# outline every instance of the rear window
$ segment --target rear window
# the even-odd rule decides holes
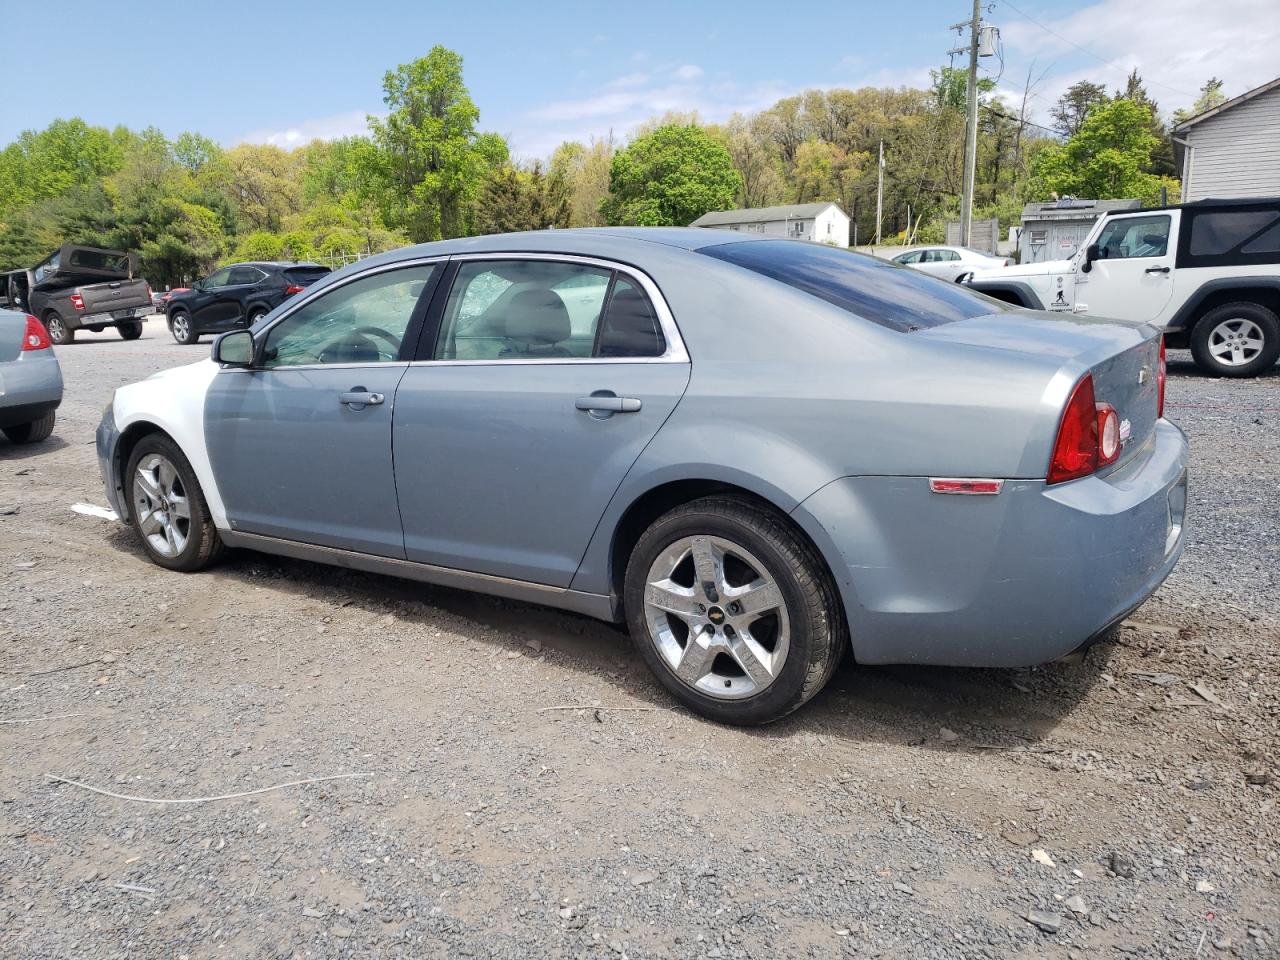
[[[306,286],[319,280],[331,272],[327,267],[316,266],[296,267],[286,268],[283,272],[286,279],[301,286]]]
[[[129,264],[127,253],[77,248],[73,248],[69,255],[69,267],[101,271],[127,272]]]
[[[1183,236],[1180,242],[1179,266],[1198,267],[1260,264],[1280,261],[1280,206],[1254,206],[1205,211],[1187,208],[1184,214]]]
[[[701,248],[698,252],[763,275],[821,299],[862,318],[902,332],[931,327],[983,315],[1016,309],[985,297],[961,285],[868,256],[856,254],[822,244],[767,240],[754,242],[739,242]]]

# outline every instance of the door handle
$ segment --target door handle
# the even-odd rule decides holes
[[[366,406],[381,405],[385,399],[384,394],[373,392],[367,392],[360,386],[339,396],[339,402],[356,409],[361,409]]]
[[[575,409],[596,413],[625,413],[638,412],[642,406],[641,400],[636,398],[620,397],[610,394],[593,394],[592,396],[579,398],[575,401]]]
[[[1170,273],[1170,266],[1154,267],[1145,268],[1144,273],[1151,274],[1157,273],[1166,274]]]

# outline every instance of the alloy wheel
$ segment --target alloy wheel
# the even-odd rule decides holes
[[[1225,320],[1216,325],[1210,333],[1208,340],[1208,350],[1217,362],[1225,366],[1242,366],[1252,361],[1264,348],[1265,337],[1262,328],[1251,319],[1237,317]]]
[[[153,550],[159,555],[170,558],[179,556],[186,547],[191,533],[191,506],[177,469],[166,457],[153,452],[139,461],[132,485],[134,508],[137,512],[139,528]]]
[[[178,314],[173,317],[172,324],[172,331],[176,339],[183,343],[187,341],[189,333],[189,324],[184,314]]]
[[[784,667],[789,649],[790,623],[782,591],[765,566],[742,546],[722,537],[699,535],[680,538],[667,547],[651,564],[645,584],[644,613],[649,633],[661,658],[683,684],[716,699],[735,700],[755,696],[773,683]]]
[[[53,316],[48,319],[46,326],[47,332],[51,340],[58,344],[64,343],[66,336],[66,328],[62,320],[59,317]]]

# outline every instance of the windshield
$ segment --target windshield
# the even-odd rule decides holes
[[[821,299],[869,321],[904,332],[1015,309],[984,296],[964,286],[883,260],[820,244],[781,240],[737,242],[701,248],[698,252],[763,275]]]

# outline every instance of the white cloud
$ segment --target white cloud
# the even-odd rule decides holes
[[[679,66],[672,75],[678,80],[683,81],[690,81],[695,80],[703,75],[703,71],[701,67],[692,64]]]
[[[324,117],[305,120],[291,126],[277,129],[262,129],[250,131],[234,142],[276,145],[286,149],[292,149],[317,139],[330,140],[368,132],[367,113],[363,111],[351,111]]]
[[[1165,0],[1157,6],[1141,5],[1128,0],[1102,0],[1064,16],[1036,15],[1038,26],[1004,6],[994,18],[1001,30],[1006,62],[1001,89],[1010,102],[1019,102],[1029,66],[1034,59],[1033,77],[1048,68],[1049,73],[1030,105],[1038,122],[1047,122],[1047,109],[1070,84],[1084,78],[1105,84],[1110,91],[1123,86],[1128,72],[1136,66],[1148,91],[1166,115],[1193,102],[1201,85],[1213,75],[1224,81],[1224,93],[1231,98],[1275,78],[1280,69],[1275,50],[1280,49],[1280,17],[1273,2],[1254,0],[1217,0],[1209,5],[1197,0]],[[1053,66],[1060,61],[1070,61],[1070,69]]]

